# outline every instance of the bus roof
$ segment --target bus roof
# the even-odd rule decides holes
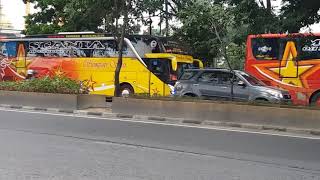
[[[292,33],[288,34],[284,33],[282,34],[260,34],[252,35],[248,35],[248,38],[274,38],[279,37],[277,38],[293,37],[299,37],[316,36],[320,36],[320,33]]]
[[[173,58],[179,63],[193,63],[194,60],[192,56],[188,55],[171,54],[167,53],[152,53],[148,54],[145,54],[145,57],[150,58]]]
[[[160,48],[159,52],[164,53],[177,54],[192,55],[190,48],[183,43],[180,42],[171,37],[164,37],[149,35],[127,35],[126,38],[130,40],[132,42],[148,42],[149,45],[154,40],[160,45],[159,48]],[[34,41],[39,40],[43,41],[48,39],[52,40],[57,39],[55,40],[63,41],[63,39],[69,40],[80,39],[93,40],[101,38],[107,39],[112,38],[110,39],[114,38],[114,36],[110,34],[102,33],[93,33],[89,32],[77,33],[69,33],[65,32],[67,33],[53,34],[28,35],[22,38],[14,38],[6,39],[6,41]]]

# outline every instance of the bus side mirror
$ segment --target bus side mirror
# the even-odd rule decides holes
[[[176,71],[177,69],[177,61],[175,57],[173,58],[171,58],[171,63],[173,71]]]

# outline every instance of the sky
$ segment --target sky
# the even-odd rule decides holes
[[[24,20],[23,16],[25,16],[25,6],[22,0],[0,0],[2,4],[3,8],[3,14],[5,14],[8,19],[12,24],[14,28],[15,29],[20,30],[24,29]]]
[[[22,0],[0,0],[2,3],[3,8],[3,12],[7,17],[12,24],[14,28],[15,29],[19,30],[23,30],[24,28],[24,20],[23,16],[25,16],[25,6]],[[320,24],[316,24],[311,26],[312,32],[320,32]],[[273,2],[276,9],[279,8],[281,0],[274,0]],[[306,31],[306,29],[302,29],[302,31]]]

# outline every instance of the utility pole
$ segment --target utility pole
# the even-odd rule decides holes
[[[272,9],[271,4],[271,0],[267,0],[267,9],[269,14],[271,14]]]
[[[30,14],[30,0],[23,0],[23,1],[25,5],[25,16],[31,15]],[[26,26],[25,24],[24,26]]]
[[[26,0],[26,15],[27,17],[30,13],[30,0]]]
[[[0,0],[0,33],[2,30],[2,1]]]

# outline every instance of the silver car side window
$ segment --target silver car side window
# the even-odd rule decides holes
[[[217,83],[218,80],[217,75],[215,72],[205,72],[201,74],[198,80],[199,82],[210,83]]]

